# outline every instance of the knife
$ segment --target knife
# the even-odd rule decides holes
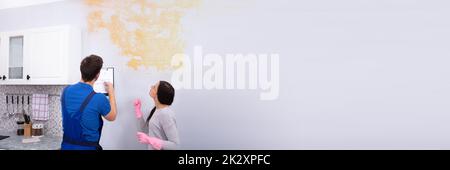
[[[24,96],[22,96],[22,113],[25,114],[24,100]]]
[[[20,113],[19,106],[19,100],[20,102],[19,96],[16,96],[17,98],[16,113]]]
[[[24,120],[27,125],[28,123],[26,114],[23,114]]]
[[[30,123],[30,117],[26,114],[24,114],[25,123],[28,124]]]
[[[11,113],[13,116],[14,112],[14,96],[11,96],[11,103],[12,111]]]
[[[6,95],[6,107],[7,111],[6,111],[8,115],[10,114],[9,112],[9,108],[8,104],[9,106],[8,101],[8,95]]]
[[[30,115],[31,114],[30,105],[30,96],[27,96],[28,100],[27,101],[27,111]]]

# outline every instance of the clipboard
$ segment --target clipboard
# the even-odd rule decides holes
[[[114,86],[114,71],[115,71],[114,67],[107,67],[101,69],[99,77],[95,83],[93,87],[95,92],[97,93],[101,93],[106,95],[107,97],[108,95],[106,88],[104,84],[105,82],[109,82],[113,84],[113,88]]]

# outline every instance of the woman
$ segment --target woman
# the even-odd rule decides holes
[[[175,117],[173,111],[169,108],[174,99],[175,91],[171,84],[165,81],[160,81],[152,86],[150,90],[150,97],[154,100],[155,106],[151,111],[149,116],[144,120],[143,115],[141,111],[141,103],[140,99],[136,99],[134,102],[136,116],[139,120],[141,126],[144,132],[148,132],[149,133],[138,132],[137,137],[140,143],[147,144],[149,150],[173,150],[178,148],[179,142],[178,132]]]

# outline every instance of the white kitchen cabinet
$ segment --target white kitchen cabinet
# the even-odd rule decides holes
[[[81,59],[81,32],[73,27],[67,26],[56,26],[54,27],[38,28],[18,31],[4,32],[0,34],[0,60],[4,69],[0,69],[0,84],[7,85],[62,85],[74,83],[79,80],[79,74],[73,74],[80,72],[75,68],[79,67],[79,63]]]

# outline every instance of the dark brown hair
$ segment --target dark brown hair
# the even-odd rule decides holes
[[[83,81],[88,82],[94,80],[98,74],[99,74],[101,69],[103,66],[103,61],[101,57],[96,55],[91,55],[83,59],[80,65],[80,69]]]
[[[172,85],[169,83],[165,81],[160,81],[159,84],[157,92],[157,96],[158,100],[161,104],[170,105],[172,104],[174,99],[175,91]],[[146,121],[148,123],[156,110],[156,105],[151,111]]]

